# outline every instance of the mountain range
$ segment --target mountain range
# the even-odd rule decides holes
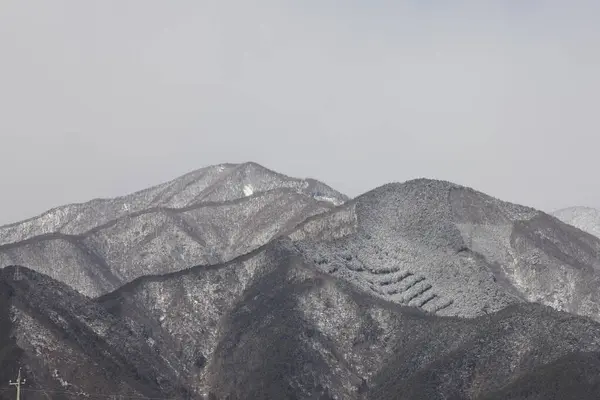
[[[0,349],[0,379],[14,379],[20,365],[28,379],[23,394],[31,399],[118,396],[125,398],[262,399],[597,399],[600,394],[600,242],[591,225],[577,225],[576,213],[557,212],[552,215],[527,207],[508,203],[466,187],[443,181],[421,179],[384,185],[352,199],[316,180],[291,178],[253,163],[211,166],[146,190],[115,199],[102,199],[61,207],[20,223],[0,227]],[[13,392],[0,390],[0,398],[12,398]]]
[[[172,272],[203,263],[217,264],[246,253],[291,229],[309,216],[328,210],[346,201],[347,197],[317,181],[309,179],[303,180],[290,178],[266,169],[254,163],[239,165],[228,164],[201,169],[164,184],[126,196],[114,199],[102,199],[56,208],[34,218],[0,228],[0,265],[25,265],[65,283],[86,295],[93,297],[107,293],[140,276]]]

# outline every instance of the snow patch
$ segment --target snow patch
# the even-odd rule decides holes
[[[252,186],[253,185],[247,184],[243,187],[243,192],[246,197],[251,196],[254,192],[254,190]]]
[[[336,206],[343,204],[343,201],[340,200],[332,197],[316,195],[316,196],[313,197],[317,200],[320,201],[328,202]]]
[[[53,379],[54,377],[57,381],[58,380],[62,387],[67,387],[70,385],[69,382],[68,382],[60,377],[58,373],[58,370],[54,369],[53,374],[52,372]]]

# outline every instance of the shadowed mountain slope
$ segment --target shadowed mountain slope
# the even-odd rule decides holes
[[[329,212],[312,217],[298,227],[290,236],[308,259],[319,265],[322,270],[344,279],[375,295],[397,303],[414,306],[442,315],[475,316],[499,310],[510,304],[526,301],[538,302],[566,311],[600,319],[600,240],[537,210],[500,201],[477,191],[447,182],[420,179],[400,184],[389,184],[367,193]]]
[[[600,238],[600,210],[588,207],[572,207],[553,212],[552,215],[564,222],[595,236]]]
[[[178,383],[177,363],[172,355],[172,345],[168,336],[155,331],[151,341],[143,325],[133,319],[113,317],[104,309],[65,285],[24,267],[8,267],[0,270],[0,378],[5,382],[15,379],[18,366],[23,366],[27,383],[23,389],[25,399],[81,398],[91,394],[119,393],[128,396],[164,397],[168,395],[180,397],[186,395],[186,390]],[[14,392],[0,391],[0,399],[14,398]]]
[[[66,283],[87,296],[96,296],[111,291],[139,276],[172,272],[197,264],[221,263],[252,250],[291,229],[308,217],[326,211],[347,199],[318,181],[293,179],[270,171],[253,163],[234,166],[228,165],[205,168],[158,187],[113,200],[98,200],[88,203],[63,207],[22,223],[0,228],[0,265],[24,264]]]
[[[174,353],[181,354],[180,367],[196,393],[211,393],[217,399],[319,398],[370,399],[394,398],[407,399],[479,398],[494,394],[543,367],[562,362],[562,357],[600,351],[600,325],[588,319],[558,312],[548,307],[532,304],[512,305],[497,313],[473,319],[437,317],[366,294],[344,281],[322,272],[313,264],[307,262],[291,242],[279,240],[224,265],[194,268],[169,275],[141,278],[98,300],[116,317],[127,318],[147,309],[146,319],[171,335],[180,346]],[[540,378],[531,391],[543,391],[548,382]],[[557,381],[556,386],[561,388],[569,382]]]

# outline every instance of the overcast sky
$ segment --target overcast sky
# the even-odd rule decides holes
[[[312,0],[250,1],[151,0],[53,1],[1,0],[0,13],[0,223],[13,222],[61,204],[124,194],[156,184],[201,167],[222,162],[255,161],[280,172],[299,177],[315,177],[352,196],[388,182],[422,177],[439,178],[471,186],[498,197],[548,210],[574,205],[600,206],[600,186],[596,180],[600,157],[600,1],[533,0],[455,1]]]

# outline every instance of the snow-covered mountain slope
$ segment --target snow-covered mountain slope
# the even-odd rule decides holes
[[[160,274],[185,269],[191,265],[220,263],[255,249],[272,239],[288,231],[307,218],[333,208],[331,203],[318,200],[291,188],[279,188],[266,191],[259,191],[249,196],[226,201],[214,202],[206,201],[181,208],[155,207],[124,216],[78,235],[55,233],[29,238],[16,243],[0,245],[0,265],[27,265],[69,285],[85,295],[96,296],[109,292],[138,277],[150,274]]]
[[[290,179],[251,163],[209,167],[155,188],[120,198],[63,207],[22,223],[0,228],[0,265],[20,264],[28,266],[0,268],[0,379],[13,379],[19,364],[28,378],[27,399],[115,396],[200,399],[292,398],[311,399],[595,399],[600,398],[600,325],[592,319],[600,320],[600,239],[540,211],[504,202],[453,183],[423,179],[383,186],[350,200],[317,181]],[[0,390],[0,400],[8,399],[13,393]]]
[[[600,319],[600,240],[540,211],[500,201],[477,191],[447,182],[421,179],[399,184],[390,184],[376,189],[327,213],[310,218],[290,235],[307,258],[319,265],[322,270],[354,283],[367,292],[394,302],[417,307],[440,315],[475,316],[499,310],[510,304],[526,301],[542,303],[558,309]]]
[[[600,238],[600,210],[588,207],[572,207],[559,210],[552,213],[552,215],[564,222],[595,236]]]
[[[198,264],[220,263],[257,248],[311,216],[327,210],[346,201],[347,197],[316,180],[292,178],[272,171],[254,163],[226,164],[204,168],[164,184],[119,198],[94,200],[87,203],[70,205],[52,210],[38,217],[0,228],[0,266],[15,264],[27,265],[69,285],[87,296],[96,296],[111,291],[139,276],[172,272]]]
[[[176,355],[172,351],[174,347],[169,335],[154,329],[151,337],[142,319],[116,318],[103,308],[66,286],[46,276],[22,267],[8,267],[0,270],[0,378],[3,382],[14,381],[19,367],[23,367],[23,377],[27,379],[22,394],[25,399],[74,398],[95,398],[99,395],[115,393],[133,397],[161,397],[186,398],[187,392],[179,377]],[[0,393],[0,399],[14,398],[14,392],[3,389]]]
[[[27,380],[24,395],[27,399],[108,397],[215,399],[280,398],[313,399],[403,399],[494,398],[595,399],[599,396],[600,346],[600,325],[588,319],[560,313],[538,305],[524,304],[509,307],[496,314],[469,320],[435,317],[369,296],[307,264],[291,245],[274,243],[224,265],[198,267],[168,275],[141,278],[94,302],[62,284],[22,266],[0,269],[0,379],[13,379],[20,365]],[[1,390],[0,400],[12,399],[15,393]]]
[[[141,278],[97,300],[117,318],[138,318],[143,311],[149,326],[156,326],[168,333],[179,346],[174,352],[180,356],[179,367],[194,393],[209,393],[220,399],[274,398],[321,399],[409,399],[478,398],[495,393],[510,384],[519,387],[518,379],[563,362],[564,357],[578,357],[579,352],[600,352],[600,325],[588,319],[560,313],[539,305],[521,304],[510,306],[498,313],[473,319],[444,318],[431,316],[410,307],[403,307],[357,290],[354,286],[320,271],[301,254],[292,242],[281,239],[223,265],[197,267],[168,275]],[[566,379],[558,377],[554,384],[560,387],[567,386],[569,378],[580,379],[587,373],[572,371]],[[531,386],[531,393],[544,393],[550,382],[544,377]],[[591,399],[600,392],[593,379],[589,385],[584,383],[589,393],[583,396]],[[600,370],[600,357],[587,370]]]
[[[84,203],[67,205],[53,209],[39,216],[23,221],[0,227],[0,245],[18,242],[45,234],[58,233],[69,235],[79,235],[126,216],[160,208],[179,209],[201,204],[226,202],[275,189],[287,188],[315,199],[337,205],[346,201],[347,197],[318,181],[311,179],[297,179],[274,172],[255,163],[250,162],[242,164],[225,164],[207,167],[189,173],[166,183],[125,196],[112,199],[97,199]]]

